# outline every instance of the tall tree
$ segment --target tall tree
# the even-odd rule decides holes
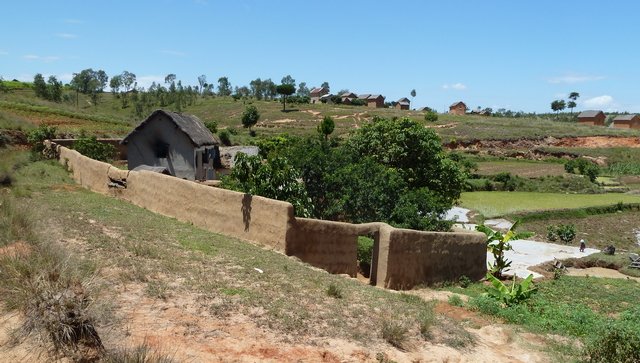
[[[248,105],[242,115],[241,121],[243,125],[243,127],[248,128],[251,134],[253,135],[253,132],[251,128],[257,123],[260,117],[260,115],[256,107],[252,105],[249,106]]]
[[[105,87],[106,87],[109,77],[108,76],[104,70],[98,70],[95,75],[96,78],[98,82],[98,88],[99,92],[103,92]]]
[[[277,92],[276,89],[277,87],[275,83],[269,78],[269,79],[264,80],[262,84],[264,92],[265,98],[272,99],[276,96]]]
[[[321,122],[318,126],[318,132],[323,135],[324,135],[325,141],[328,140],[328,136],[334,131],[335,127],[335,123],[332,117],[328,116],[324,116],[323,120]]]
[[[198,77],[198,81],[200,86],[200,92],[202,95],[204,90],[206,83],[207,85],[206,79],[206,75],[203,74]]]
[[[570,110],[571,108],[571,116],[573,112],[573,107],[574,109],[577,105],[576,101],[580,96],[581,95],[577,92],[571,92],[568,97],[569,99],[568,103],[567,101],[567,106]]]
[[[116,75],[112,77],[109,85],[113,94],[113,95],[117,95],[119,92],[123,84],[121,75]]]
[[[62,82],[58,81],[56,77],[52,75],[48,79],[47,83],[48,99],[55,102],[62,102],[63,87]]]
[[[230,83],[227,77],[223,76],[218,79],[218,95],[221,96],[230,96],[232,93],[232,88]]]
[[[276,92],[281,95],[282,100],[283,104],[283,111],[286,111],[286,100],[288,96],[292,95],[295,91],[295,86],[291,84],[281,84],[276,87]]]
[[[36,96],[38,97],[47,99],[48,97],[47,86],[44,78],[42,74],[38,73],[34,77],[33,85]]]
[[[294,88],[295,88],[296,83],[295,79],[289,75],[287,75],[281,79],[281,84],[290,85],[294,86]]]
[[[262,100],[264,96],[264,91],[262,79],[258,78],[256,79],[251,81],[250,83],[251,95],[257,99]]]
[[[410,93],[410,94],[412,98],[412,103],[414,103],[414,101],[416,94],[416,90],[414,89],[412,89]]]
[[[169,85],[175,82],[176,78],[176,75],[172,73],[165,76],[164,82],[165,80],[165,84]]]
[[[566,105],[565,101],[563,100],[554,100],[551,104],[551,108],[555,113],[556,111],[556,115],[561,111],[565,109]]]
[[[299,96],[308,96],[310,95],[310,91],[306,84],[306,82],[301,82],[298,87],[297,94]]]
[[[322,87],[324,87],[328,89],[326,90],[330,90],[330,86],[328,82],[326,82],[326,81],[322,83],[321,86]]]

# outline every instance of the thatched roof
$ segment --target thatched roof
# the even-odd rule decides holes
[[[144,120],[130,133],[121,141],[124,144],[128,143],[128,139],[133,135],[143,129],[147,123],[149,123],[159,115],[166,115],[179,129],[185,133],[196,147],[211,145],[219,145],[220,143],[219,139],[209,131],[201,120],[195,116],[158,109],[155,111]]]

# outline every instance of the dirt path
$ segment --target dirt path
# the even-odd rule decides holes
[[[629,276],[621,273],[617,270],[599,267],[592,267],[583,269],[573,268],[567,268],[567,275],[572,276],[584,276],[606,278],[626,279],[630,279],[635,280],[640,282],[640,278],[636,277]]]

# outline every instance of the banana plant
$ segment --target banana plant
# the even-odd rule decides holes
[[[529,238],[535,234],[531,232],[516,232],[515,230],[519,224],[517,220],[506,233],[495,231],[484,225],[479,225],[475,229],[483,233],[487,236],[487,250],[494,256],[494,262],[488,264],[489,273],[498,279],[502,279],[502,275],[503,271],[511,266],[511,261],[507,260],[504,255],[505,251],[513,250],[510,241],[520,239]]]
[[[529,298],[538,290],[533,284],[533,275],[531,274],[524,280],[520,283],[516,283],[516,278],[514,275],[513,281],[510,287],[506,286],[503,282],[489,273],[487,273],[486,278],[493,285],[487,289],[487,294],[499,301],[508,306],[516,305]]]

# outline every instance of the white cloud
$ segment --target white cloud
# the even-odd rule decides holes
[[[571,74],[561,76],[549,78],[547,82],[554,84],[562,84],[560,83],[570,84],[594,81],[605,79],[605,77],[603,76],[581,75]]]
[[[30,54],[28,55],[24,55],[23,58],[30,61],[40,61],[48,63],[60,60],[60,56],[41,56]]]
[[[586,99],[582,102],[585,107],[592,108],[601,108],[610,109],[615,106],[614,98],[606,94],[601,96],[597,96],[592,98]]]
[[[68,39],[72,39],[77,38],[77,36],[76,34],[68,33],[56,33],[55,36],[61,38]]]
[[[168,55],[183,57],[186,56],[186,53],[180,51],[170,50],[162,50],[161,53]]]
[[[445,84],[441,87],[444,89],[462,90],[466,90],[467,88],[467,86],[461,83],[455,83],[453,84]]]
[[[71,73],[64,73],[66,74],[62,74],[56,78],[60,81],[64,83],[69,83],[73,77],[73,74]]]

